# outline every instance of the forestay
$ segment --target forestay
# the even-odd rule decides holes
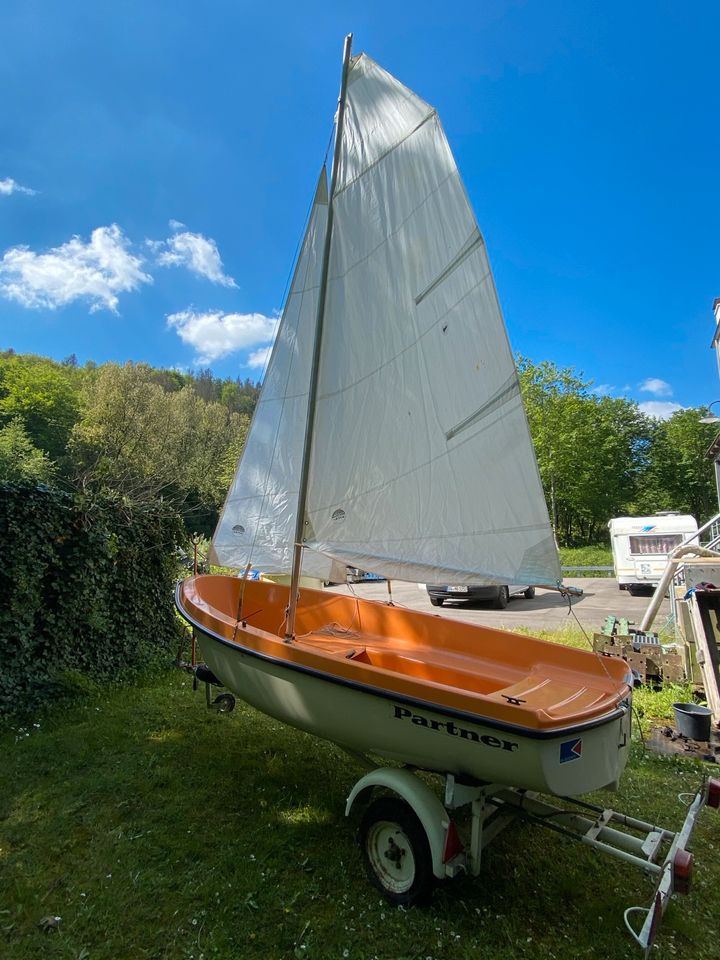
[[[560,570],[514,365],[484,245],[436,112],[363,54],[353,60],[350,72],[338,184],[333,200],[334,220],[308,497],[306,546],[355,566],[395,578],[420,581],[556,584]],[[289,517],[294,486],[282,491],[273,484],[273,502]]]
[[[312,210],[250,431],[212,543],[210,562],[242,569],[249,563],[266,573],[288,573],[291,568],[301,460],[305,432],[310,374],[322,256],[327,220],[327,179],[323,168],[317,187]],[[330,580],[332,559],[305,551],[303,574]]]

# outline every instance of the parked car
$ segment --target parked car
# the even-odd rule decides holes
[[[531,599],[536,595],[534,586],[516,585],[427,585],[427,590],[432,606],[442,606],[446,600],[481,601],[490,601],[496,609],[505,609],[511,597],[520,596]]]
[[[378,581],[383,581],[386,579],[383,576],[362,570],[358,568],[347,566],[347,581],[351,583]]]

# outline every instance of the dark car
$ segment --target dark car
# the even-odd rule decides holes
[[[445,600],[488,601],[497,609],[505,609],[511,597],[523,596],[527,599],[531,599],[536,595],[534,586],[513,585],[427,585],[427,590],[432,606],[442,606]]]

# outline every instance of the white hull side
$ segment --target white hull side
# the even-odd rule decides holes
[[[576,795],[616,784],[625,765],[629,748],[630,730],[629,710],[605,723],[575,732],[572,728],[548,738],[534,738],[514,729],[503,729],[446,714],[436,708],[410,705],[400,697],[388,697],[333,681],[246,653],[240,648],[198,631],[202,651],[210,668],[225,685],[247,703],[285,723],[351,749],[432,770],[561,795]],[[581,739],[581,755],[561,762],[561,756],[574,755],[567,744]]]

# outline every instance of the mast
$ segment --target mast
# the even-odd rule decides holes
[[[351,55],[352,33],[345,37],[340,92],[338,102],[335,139],[328,205],[327,222],[323,253],[309,389],[307,413],[298,499],[290,592],[285,641],[290,642],[294,639],[297,602],[302,559],[309,470],[314,425],[318,378],[326,300],[333,220],[333,200],[338,172],[345,110],[347,82]]]

